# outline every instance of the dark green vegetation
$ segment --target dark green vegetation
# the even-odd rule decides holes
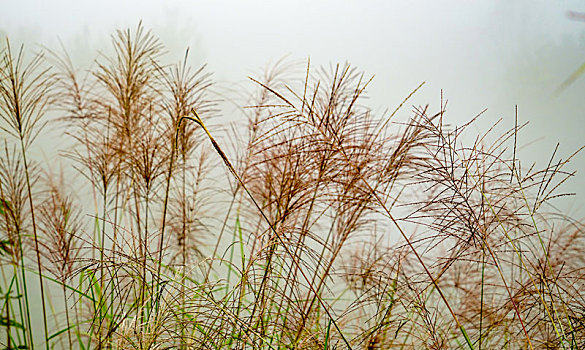
[[[182,348],[207,349],[437,349],[441,348],[486,349],[585,348],[584,225],[554,210],[549,201],[564,194],[558,188],[573,175],[554,153],[544,169],[522,167],[515,153],[520,125],[500,135],[489,130],[466,144],[468,124],[454,128],[443,123],[444,106],[432,113],[427,107],[414,108],[411,119],[397,124],[393,114],[376,117],[364,104],[363,94],[370,80],[346,64],[319,70],[308,65],[296,80],[283,65],[277,65],[255,80],[256,88],[243,112],[247,119],[228,134],[213,124],[221,120],[210,96],[212,82],[204,67],[194,71],[185,64],[163,65],[163,47],[156,38],[140,27],[135,31],[120,31],[113,36],[113,54],[99,57],[89,74],[80,76],[68,59],[52,54],[32,56],[7,45],[0,55],[0,112],[3,142],[0,157],[0,230],[1,272],[0,341],[3,348],[152,349]],[[71,145],[63,153],[69,167],[56,176],[51,164],[38,163],[30,155],[49,120],[47,112],[58,115],[49,124],[63,128]]]

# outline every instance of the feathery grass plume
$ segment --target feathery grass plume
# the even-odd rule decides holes
[[[20,263],[24,250],[22,244],[30,234],[31,227],[30,216],[30,208],[27,204],[28,198],[24,168],[18,149],[14,147],[10,147],[5,143],[0,165],[0,187],[2,198],[2,204],[3,250],[6,254],[7,262],[17,265]]]
[[[182,117],[189,114],[192,108],[204,111],[209,115],[213,114],[215,102],[209,96],[209,91],[212,85],[211,74],[207,72],[205,65],[193,72],[187,63],[189,51],[187,50],[182,61],[177,64],[162,68],[163,85],[165,92],[162,97],[163,112],[164,116],[163,120],[166,125],[165,135],[171,148],[169,157],[175,158],[168,162],[167,177],[167,189],[165,189],[165,196],[171,195],[168,205],[169,217],[168,226],[176,244],[177,253],[181,258],[181,264],[184,266],[192,252],[200,256],[202,239],[201,234],[206,230],[202,220],[204,215],[205,199],[205,188],[203,184],[209,170],[206,146],[201,143],[202,131],[190,124],[180,122]],[[164,239],[161,232],[161,244]],[[160,253],[158,260],[162,260]]]
[[[41,131],[46,123],[42,118],[53,99],[49,91],[54,75],[50,73],[50,67],[45,67],[43,54],[39,53],[28,59],[26,58],[23,45],[15,54],[7,39],[5,51],[1,52],[0,89],[2,100],[0,107],[0,117],[3,123],[0,128],[18,142],[22,142],[25,152]]]
[[[544,284],[540,283],[547,270],[532,271],[534,253],[541,262],[537,266],[547,266],[548,249],[542,243],[547,241],[545,231],[538,230],[539,222],[551,224],[557,220],[549,213],[538,214],[534,209],[542,204],[538,197],[555,175],[561,177],[557,184],[562,184],[571,174],[560,170],[565,161],[536,172],[533,167],[523,177],[520,173],[512,174],[516,181],[510,182],[510,171],[516,170],[515,159],[505,158],[506,150],[504,146],[518,132],[516,128],[502,135],[491,144],[486,144],[492,129],[477,138],[475,143],[470,146],[463,145],[460,140],[465,127],[450,131],[432,123],[426,123],[437,138],[436,147],[427,147],[430,157],[425,170],[416,175],[414,185],[429,195],[418,202],[412,202],[417,209],[403,219],[428,228],[427,234],[420,241],[435,258],[435,268],[439,270],[438,278],[454,288],[452,300],[459,300],[464,303],[459,309],[467,311],[462,316],[473,321],[479,344],[493,346],[510,334],[520,335],[527,342],[521,346],[541,346],[540,334],[534,334],[533,329],[535,320],[526,306],[527,298],[532,299],[548,321],[538,319],[539,326],[548,323],[554,331],[559,347],[566,347],[569,343],[567,331],[572,333],[563,294],[551,281]],[[497,311],[499,319],[493,320],[494,311],[484,302],[489,299],[501,306]],[[500,339],[491,343],[482,343],[488,333]],[[478,297],[472,285],[480,285],[480,301],[477,305]],[[547,301],[549,296],[555,298],[555,302]],[[493,328],[492,322],[497,322],[499,327]],[[476,306],[464,305],[470,301]],[[535,192],[535,197],[526,197]],[[533,294],[526,292],[534,288]],[[549,200],[555,196],[546,196]]]
[[[146,32],[140,23],[133,33],[129,30],[119,32],[111,39],[114,46],[114,57],[98,61],[98,69],[95,73],[99,87],[103,90],[100,100],[103,108],[98,118],[111,129],[110,137],[118,146],[116,150],[124,170],[123,182],[127,182],[126,189],[131,191],[134,202],[133,214],[135,218],[137,231],[141,231],[144,225],[148,225],[148,220],[142,220],[140,201],[148,202],[150,191],[160,171],[159,147],[162,143],[158,137],[161,131],[157,126],[159,108],[156,101],[159,96],[159,75],[156,62],[163,50],[162,44],[150,32]],[[158,149],[153,151],[152,146]]]
[[[6,47],[0,58],[0,118],[2,122],[0,129],[13,138],[15,144],[18,144],[24,168],[32,226],[33,239],[40,285],[40,295],[42,307],[45,345],[48,349],[48,329],[44,282],[42,277],[42,273],[34,205],[34,199],[29,162],[27,158],[27,150],[40,132],[45,124],[43,117],[52,100],[50,89],[55,76],[50,73],[50,67],[46,67],[43,54],[36,54],[30,59],[26,59],[23,45],[15,55],[7,39]],[[29,303],[26,301],[29,345],[34,347],[30,326],[30,318]],[[25,296],[29,292],[25,290]],[[24,272],[24,265],[21,266]]]
[[[147,263],[148,257],[151,252],[149,224],[151,220],[151,204],[154,188],[160,184],[158,180],[168,159],[168,148],[161,137],[164,130],[159,124],[160,107],[158,103],[160,79],[157,60],[163,52],[163,46],[151,32],[145,31],[140,23],[135,31],[119,31],[112,38],[114,49],[113,58],[105,56],[97,62],[98,70],[94,73],[100,93],[97,102],[101,105],[100,112],[96,114],[98,123],[106,127],[107,142],[112,144],[113,162],[109,162],[116,177],[114,193],[115,204],[114,213],[114,222],[118,223],[120,214],[133,219],[133,228],[138,234],[138,252],[141,258],[143,274],[148,272]],[[106,245],[105,223],[108,210],[108,191],[104,186],[101,241],[104,249]],[[149,279],[144,274],[140,280],[139,300],[142,304],[148,300],[147,286]],[[113,225],[114,239],[119,239],[117,225]],[[146,318],[145,309],[141,308],[141,319]],[[104,282],[102,273],[99,281],[102,289]],[[100,320],[105,316],[100,313]],[[114,248],[118,243],[112,242]]]
[[[29,250],[30,245],[28,241],[32,230],[25,169],[17,146],[9,147],[6,142],[0,157],[0,193],[1,213],[0,218],[2,234],[1,239],[2,244],[1,265],[4,279],[2,289],[5,294],[2,316],[5,322],[7,346],[27,346],[31,340],[30,335],[31,329],[29,300],[27,282],[25,271],[26,258],[30,255]],[[36,173],[34,165],[29,164],[32,174]]]
[[[65,311],[65,322],[66,326],[64,329],[67,334],[69,348],[73,347],[71,329],[75,326],[71,324],[72,317],[69,313],[69,299],[67,285],[71,283],[71,278],[77,269],[80,247],[79,237],[82,227],[80,209],[73,200],[71,196],[64,192],[65,188],[63,172],[58,179],[51,174],[46,174],[46,189],[45,198],[39,205],[39,224],[41,255],[45,260],[43,266],[62,286],[63,299]],[[74,319],[78,319],[76,314]]]
[[[553,205],[565,197],[562,188],[574,175],[569,165],[575,154],[562,159],[557,147],[545,166],[522,167],[516,151],[524,124],[496,135],[498,124],[470,138],[476,118],[455,128],[446,124],[445,102],[434,115],[429,106],[415,107],[408,119],[395,119],[421,84],[390,114],[378,115],[369,108],[365,98],[371,79],[346,63],[317,69],[308,61],[304,72],[282,60],[267,68],[254,82],[246,107],[240,108],[245,119],[226,136],[217,138],[215,86],[206,67],[189,68],[187,53],[178,64],[165,65],[164,46],[140,24],[135,30],[118,31],[112,38],[113,51],[101,55],[83,76],[67,56],[52,55],[57,74],[51,75],[39,55],[28,66],[23,55],[2,50],[0,92],[1,120],[6,136],[0,158],[0,341],[6,348],[33,347],[34,317],[28,271],[37,272],[49,287],[42,293],[54,322],[45,322],[46,347],[90,349],[202,348],[207,349],[437,349],[546,348],[573,349],[585,347],[583,223],[558,212]],[[67,166],[59,178],[37,170],[36,162],[27,161],[28,152],[43,123],[43,111],[54,102],[60,113],[65,132],[74,146],[66,146]]]
[[[158,237],[156,262],[158,266],[156,276],[156,283],[155,295],[162,294],[160,277],[162,273],[163,259],[170,255],[170,264],[179,263],[183,267],[180,295],[185,297],[185,280],[190,263],[195,261],[194,257],[201,257],[202,245],[207,228],[204,223],[204,219],[207,203],[205,182],[209,168],[205,148],[200,141],[201,131],[185,123],[181,123],[183,117],[189,114],[193,108],[200,108],[211,115],[215,102],[209,98],[209,92],[212,82],[204,66],[193,72],[187,63],[189,51],[187,49],[183,60],[177,64],[159,68],[162,82],[161,111],[165,129],[162,135],[169,149],[167,151],[168,161],[164,164],[166,177],[164,181],[161,225]],[[181,348],[185,348],[188,333],[184,327],[178,327],[180,330]],[[168,225],[171,238],[170,242],[165,232]],[[181,304],[187,304],[188,300],[183,300]],[[157,311],[159,306],[158,301],[155,306]]]
[[[393,139],[379,136],[382,132],[376,129],[376,122],[368,109],[360,105],[361,97],[369,81],[347,65],[317,75],[315,84],[311,85],[308,66],[306,78],[298,92],[288,86],[278,91],[264,84],[259,84],[271,93],[278,102],[267,106],[272,112],[265,122],[266,134],[259,138],[257,156],[265,159],[250,164],[252,169],[267,168],[259,176],[258,184],[266,189],[257,189],[252,181],[251,190],[255,198],[260,198],[269,217],[277,226],[285,213],[294,221],[288,226],[300,227],[300,235],[290,243],[295,247],[294,259],[303,260],[302,254],[313,252],[315,266],[311,283],[320,291],[331,277],[337,256],[352,234],[364,228],[369,221],[367,213],[372,211],[374,199],[369,191],[360,186],[359,182],[366,176],[377,182],[374,186],[389,189],[396,178],[398,165],[408,168],[408,157],[416,158],[409,150],[417,145],[417,135],[407,144],[401,143],[395,150],[391,145]],[[315,296],[309,295],[300,311],[301,319],[293,323],[300,325],[292,342],[298,342],[316,300]],[[309,230],[318,225],[329,226],[328,234],[319,238]],[[382,163],[386,152],[396,155],[392,159],[403,164]],[[287,288],[297,276],[298,272],[294,267],[285,284]],[[421,132],[408,129],[402,141]],[[349,155],[358,165],[349,164],[346,159]],[[294,308],[290,307],[286,309],[298,315]],[[388,175],[392,170],[395,176],[379,176]],[[305,242],[308,236],[314,242]],[[380,162],[385,167],[378,169]],[[289,297],[293,297],[292,288]]]
[[[455,147],[457,139],[457,131],[452,135],[443,135],[441,127],[433,127],[432,121],[440,115],[442,120],[442,112],[436,115],[431,118],[426,116],[426,111],[421,109],[412,125],[414,130],[419,130],[412,134],[421,136],[414,139],[419,141],[412,144],[423,146],[419,149],[425,151],[422,156],[415,153],[412,164],[412,169],[416,169],[416,167],[422,168],[421,173],[423,177],[429,175],[429,171],[425,171],[425,167],[430,168],[430,171],[442,171],[446,174],[441,176],[441,178],[436,178],[429,181],[431,184],[431,190],[435,185],[435,183],[440,184],[441,179],[453,179],[458,183],[447,188],[460,192],[463,183],[467,184],[466,175],[471,176],[475,175],[474,170],[470,170],[468,164],[458,165],[458,162],[461,156],[450,154],[441,154],[433,151],[429,146],[437,142],[432,139],[436,138],[440,146],[448,152]],[[325,139],[323,143],[331,145],[328,149],[333,150],[338,149],[341,156],[342,163],[348,166],[347,170],[342,173],[345,175],[351,175],[353,170],[358,172],[354,179],[358,180],[362,184],[366,184],[366,188],[369,189],[373,199],[384,207],[384,201],[381,200],[381,192],[376,188],[377,184],[367,179],[365,174],[360,173],[363,168],[359,162],[359,157],[354,156],[352,153],[354,149],[352,145],[348,145],[347,148],[343,148],[343,141],[349,138],[343,136],[343,124],[339,124],[330,130],[326,129],[328,125],[339,121],[340,120],[330,121],[328,112],[335,109],[328,105],[325,109],[324,118],[315,118],[311,115],[305,119],[308,125],[314,127],[319,132],[318,136],[323,136]],[[509,190],[505,190],[508,192],[494,192],[495,198],[486,198],[487,194],[491,195],[492,191],[488,188],[480,188],[477,194],[473,194],[470,192],[466,192],[466,197],[463,197],[463,203],[468,205],[463,207],[471,209],[478,204],[469,204],[469,200],[478,201],[484,201],[486,206],[480,209],[493,216],[492,221],[496,226],[501,226],[500,221],[506,218],[503,211],[494,211],[493,207],[498,209],[502,208],[512,210],[511,214],[515,214],[514,209],[508,205],[504,205],[503,201],[509,200],[513,194],[520,207],[525,209],[530,207],[522,201],[524,195],[522,188],[516,188]],[[463,212],[459,209],[453,213],[451,205],[454,197],[448,194],[444,196],[451,201],[445,206],[448,214],[438,214],[437,218],[443,222],[452,213],[456,215],[461,213],[462,217],[456,217],[452,222],[463,225],[470,220],[475,220],[476,216],[474,212],[465,211]],[[448,301],[446,294],[448,287],[441,288],[438,284],[438,280],[433,279],[429,269],[425,268],[427,272],[428,277],[431,277],[432,285],[434,290],[438,291],[458,326],[462,331],[469,346],[472,347],[471,340],[461,324],[458,320],[459,319]],[[445,335],[449,333],[448,331],[441,332],[437,327],[437,323],[428,318],[429,314],[425,310],[423,299],[418,298],[418,304],[422,306],[417,308],[423,322],[430,335],[435,336]],[[482,149],[478,151],[479,156],[472,155],[471,162],[475,159],[482,159],[479,157],[484,155],[488,160],[499,159],[501,155],[500,148],[506,138],[497,141],[493,147],[487,150]],[[276,91],[267,86],[263,86],[269,90],[283,102],[290,107],[289,111],[284,111],[275,113],[276,116],[283,116],[287,117],[294,114],[295,105],[286,95],[287,91]],[[525,334],[525,339],[530,347],[531,345],[531,337],[528,333],[517,304],[514,299],[510,299],[512,308],[511,311],[513,311],[519,319],[520,331]],[[344,199],[353,198],[349,196],[351,187],[346,187],[352,185],[352,179],[336,182],[342,185],[340,193],[344,194]],[[437,233],[438,242],[431,242],[429,246],[432,248],[449,239],[448,235],[450,231],[443,231],[439,229]],[[503,270],[496,261],[497,271],[503,281],[503,285],[500,290],[507,291],[508,297],[512,298],[511,290],[503,277]],[[415,248],[405,235],[403,235],[420,262],[425,266],[425,264],[418,253],[417,255]],[[463,180],[459,180],[461,175],[455,175],[452,170],[462,168],[464,172]],[[444,344],[446,339],[436,338],[432,340],[432,344]],[[493,169],[491,165],[482,164],[489,171],[499,172],[502,167]],[[443,264],[438,276],[441,276],[448,268],[450,264]],[[332,93],[326,101],[335,101],[335,88],[331,88]],[[367,197],[363,198],[358,196],[356,203],[360,204],[367,203]],[[351,221],[344,221],[339,227],[347,228],[352,226]],[[283,137],[283,139],[294,140],[299,136],[291,133],[289,137]],[[455,255],[448,263],[461,260],[461,256]],[[431,165],[438,160],[444,160],[446,164],[442,164],[437,166]],[[470,226],[463,226],[464,227],[458,230],[465,234]],[[428,202],[422,202],[425,207],[434,203],[432,199]],[[278,127],[274,127],[270,130],[277,130],[274,134],[282,132]],[[557,336],[562,340],[564,337],[557,329]],[[342,80],[345,76],[347,70],[339,74]],[[294,127],[283,126],[282,129],[288,131]],[[339,214],[335,217],[344,219],[343,211]],[[388,187],[389,188],[393,187],[394,181],[390,181]],[[481,145],[477,145],[472,148],[472,153]],[[487,178],[493,183],[495,178],[491,176]],[[356,218],[363,218],[363,216],[358,212]],[[542,184],[548,183],[548,181],[542,181],[540,188],[543,188]],[[490,249],[490,255],[495,255],[494,251]],[[507,133],[508,137],[516,134],[515,133]],[[408,164],[398,164],[408,168]],[[465,242],[464,238],[459,238],[460,242]],[[459,237],[460,235],[455,234],[450,237]],[[338,77],[337,70],[333,77]],[[270,156],[266,158],[272,159],[277,157]],[[495,188],[501,190],[504,189],[500,186]],[[464,148],[463,153],[470,150]],[[537,196],[542,192],[539,188]],[[383,209],[390,215],[386,207]],[[296,96],[300,95],[293,92],[292,94]],[[269,186],[270,189],[279,187]],[[468,236],[467,241],[471,240],[472,238]],[[470,234],[476,232],[471,229]],[[423,242],[428,242],[428,239],[424,239]],[[343,232],[339,237],[344,237]],[[343,201],[337,200],[337,202],[343,203]],[[474,236],[472,239],[480,239]],[[279,124],[278,120],[273,123]],[[560,183],[564,182],[566,180],[561,180]],[[441,244],[442,247],[448,244]],[[269,182],[270,178],[264,182]],[[473,186],[477,182],[472,182]],[[338,208],[343,210],[343,206]],[[355,90],[359,92],[360,88]],[[345,115],[351,115],[349,112]],[[277,142],[276,145],[282,145]],[[434,269],[433,265],[429,266]],[[376,160],[372,163],[376,164]],[[446,323],[445,326],[450,327]],[[501,178],[504,178],[508,175],[506,175]],[[303,109],[305,104],[303,102]],[[461,250],[458,254],[463,252]],[[425,287],[421,292],[426,289]],[[545,177],[547,172],[545,171]],[[328,271],[326,267],[325,271]],[[432,317],[436,318],[436,315]]]
[[[211,233],[206,221],[210,216],[210,205],[214,190],[207,185],[210,168],[207,152],[203,152],[197,161],[197,169],[186,169],[176,181],[175,186],[172,190],[169,211],[168,229],[173,239],[172,247],[174,251],[171,256],[170,263],[188,268],[192,263],[204,258],[204,248]]]

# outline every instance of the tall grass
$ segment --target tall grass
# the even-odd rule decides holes
[[[279,62],[254,79],[242,117],[230,131],[221,123],[213,79],[206,67],[189,68],[188,51],[178,64],[166,64],[163,44],[140,25],[134,30],[117,31],[113,36],[111,54],[101,54],[87,74],[79,71],[65,54],[32,55],[5,45],[0,68],[0,112],[3,134],[0,170],[1,283],[0,338],[3,348],[150,349],[333,349],[548,348],[577,349],[585,347],[583,223],[555,210],[553,204],[565,195],[561,186],[573,176],[568,159],[558,158],[556,148],[544,168],[522,166],[516,151],[523,124],[498,134],[496,125],[476,136],[469,130],[477,117],[457,128],[446,124],[446,102],[435,113],[427,106],[414,107],[408,120],[395,120],[398,109],[409,103],[409,95],[392,114],[378,116],[365,103],[364,95],[372,79],[347,64],[315,69],[308,61],[305,70]],[[62,166],[40,163],[29,154],[47,122],[63,129]]]

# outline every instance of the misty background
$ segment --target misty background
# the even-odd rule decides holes
[[[285,57],[293,61],[306,61],[310,57],[312,67],[348,62],[374,79],[367,92],[369,106],[379,114],[397,107],[423,80],[425,85],[403,108],[399,114],[404,117],[411,115],[411,105],[429,105],[432,112],[439,111],[441,88],[448,103],[445,121],[452,125],[461,125],[488,108],[472,129],[482,134],[496,121],[501,119],[499,130],[514,128],[514,106],[518,105],[519,123],[530,122],[518,135],[519,156],[527,169],[533,161],[545,168],[556,144],[560,143],[557,158],[566,158],[585,143],[585,75],[559,93],[555,93],[563,82],[585,62],[585,21],[571,20],[567,11],[585,12],[583,1],[531,0],[450,1],[446,2],[426,1],[395,2],[391,1],[185,1],[114,1],[88,2],[64,0],[44,1],[1,1],[0,5],[0,36],[9,38],[13,47],[23,42],[28,50],[47,48],[61,53],[65,48],[78,68],[88,68],[99,53],[110,50],[110,36],[117,29],[135,29],[141,19],[145,29],[151,29],[168,49],[167,59],[172,63],[180,60],[189,46],[191,66],[197,67],[206,63],[216,82],[215,93],[228,101],[240,92],[256,88],[247,76],[259,76],[266,65]],[[585,216],[585,154],[580,153],[565,170],[577,170],[577,176],[561,188],[559,192],[575,192],[578,196],[552,201],[566,213],[579,218]],[[221,117],[231,121],[239,112],[232,102],[221,103]]]

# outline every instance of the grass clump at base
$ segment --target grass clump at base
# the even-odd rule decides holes
[[[549,348],[576,349],[585,347],[584,327],[583,224],[552,209],[548,202],[563,195],[558,188],[574,175],[554,151],[545,169],[523,168],[515,153],[520,125],[497,136],[492,128],[469,142],[469,128],[476,120],[454,128],[444,123],[445,104],[434,114],[426,107],[415,107],[409,120],[398,122],[394,115],[376,116],[363,102],[370,79],[347,64],[314,70],[309,63],[298,80],[288,74],[294,70],[280,62],[253,80],[255,87],[243,112],[245,120],[229,132],[219,126],[211,76],[205,67],[193,70],[185,58],[178,64],[164,64],[164,46],[140,25],[136,30],[118,31],[112,38],[113,52],[101,56],[83,79],[66,56],[40,54],[27,61],[26,54],[7,45],[0,55],[0,113],[4,146],[0,156],[0,253],[1,272],[0,342],[4,348],[142,349],[330,349]],[[72,145],[65,150],[61,172],[29,156],[41,139],[51,109]]]

